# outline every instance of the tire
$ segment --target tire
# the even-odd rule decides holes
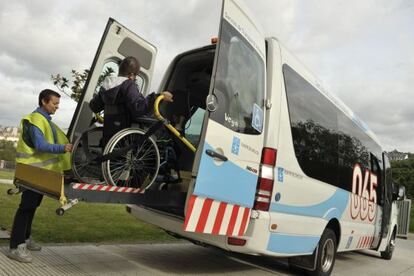
[[[386,248],[385,251],[381,251],[380,254],[381,254],[381,258],[387,260],[391,260],[392,258],[393,253],[395,248],[395,239],[396,235],[395,234],[396,232],[394,231]]]
[[[100,144],[103,134],[103,127],[95,127],[87,130],[86,132],[76,139],[73,145],[72,156],[72,170],[75,177],[79,182],[85,183],[102,182],[103,178],[101,169],[101,165],[94,161],[92,161],[94,158],[99,157],[102,153],[102,148]],[[82,143],[83,143],[82,136],[87,135],[86,139],[87,139],[90,152],[86,153]]]
[[[58,208],[57,210],[56,208],[56,214],[59,216],[63,216],[65,212],[66,211],[62,208]]]
[[[318,248],[316,264],[316,269],[313,271],[308,271],[308,275],[317,276],[325,276],[330,275],[333,269],[335,262],[336,257],[337,243],[336,236],[333,230],[326,228],[322,235],[318,245]]]
[[[157,176],[160,164],[160,157],[158,148],[153,138],[149,137],[138,147],[130,150],[116,157],[114,157],[102,163],[102,170],[105,181],[110,185],[125,187],[130,187],[146,189],[150,187],[154,182]],[[112,137],[107,144],[104,151],[104,155],[117,151],[134,144],[145,134],[141,129],[128,128],[119,132]]]

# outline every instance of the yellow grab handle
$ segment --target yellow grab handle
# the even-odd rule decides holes
[[[103,117],[98,113],[96,113],[94,114],[96,119],[98,123],[103,124],[104,122],[104,117]]]
[[[165,96],[161,95],[157,97],[154,104],[154,113],[157,119],[162,121],[167,122],[165,125],[169,130],[183,142],[188,148],[194,152],[196,151],[196,149],[186,138],[182,136],[180,132],[178,131],[160,114],[159,109],[159,103],[165,98],[163,97]]]

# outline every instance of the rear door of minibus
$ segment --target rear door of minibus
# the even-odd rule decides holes
[[[108,70],[112,71],[112,75],[117,75],[119,62],[124,58],[128,56],[133,56],[139,60],[141,66],[140,73],[137,77],[137,84],[141,93],[146,94],[150,88],[150,84],[154,70],[155,59],[157,51],[156,47],[151,44],[128,29],[115,20],[110,18],[107,24],[92,65],[82,94],[80,98],[69,128],[68,135],[72,141],[88,128],[93,114],[89,107],[89,103],[95,93],[98,92],[104,76]]]
[[[137,77],[137,84],[141,93],[146,94],[150,87],[150,83],[154,70],[154,66],[157,49],[151,44],[129,30],[115,20],[111,18],[108,21],[90,70],[81,96],[71,122],[67,135],[72,142],[84,132],[91,128],[92,120],[94,116],[89,106],[90,101],[99,89],[105,75],[111,74],[116,76],[118,72],[118,64],[124,57],[133,56],[139,60],[141,67],[139,75]],[[68,184],[60,173],[58,173],[35,167],[22,164],[18,164],[16,169],[15,182],[17,186],[38,192],[60,200],[62,204],[67,202],[66,197],[72,201],[76,199],[85,200],[91,202],[104,202],[135,203],[138,197],[134,192],[136,189],[128,189],[125,187],[115,187],[100,185],[94,185],[74,183]],[[97,169],[101,168],[98,164]]]
[[[193,174],[196,178],[188,195],[184,227],[185,231],[218,235],[239,236],[245,233],[252,208],[254,204],[264,136],[264,103],[266,87],[265,38],[261,31],[247,10],[240,1],[230,0],[224,0],[222,10],[218,43],[215,58],[209,94],[206,101],[207,111],[203,128],[202,137],[203,144],[197,153],[197,161],[193,169]]]

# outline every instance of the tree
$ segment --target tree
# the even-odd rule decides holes
[[[15,160],[16,154],[16,150],[12,141],[0,140],[0,160],[13,161]]]
[[[59,90],[61,92],[65,94],[77,102],[78,102],[82,94],[84,87],[86,81],[87,81],[90,70],[85,68],[82,72],[72,69],[71,74],[72,74],[71,79],[66,77],[61,74],[51,75],[51,79],[53,83]],[[106,77],[116,72],[110,67],[107,67],[99,77],[97,87],[101,86],[105,77]],[[66,91],[70,88],[70,92]]]
[[[391,161],[393,180],[397,185],[403,185],[406,187],[406,191],[407,197],[411,198],[412,200],[414,197],[414,159],[406,159],[408,160],[395,161]]]
[[[71,72],[72,74],[72,80],[70,81],[69,79],[60,74],[59,73],[55,75],[51,75],[51,81],[52,79],[54,85],[63,93],[67,95],[76,101],[79,101],[85,83],[89,74],[89,70],[84,68],[83,72],[79,72],[73,69]],[[70,82],[72,83],[71,88],[70,86],[71,93],[69,94],[66,90],[69,88]]]

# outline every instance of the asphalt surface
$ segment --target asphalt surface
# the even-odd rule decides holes
[[[5,255],[8,249],[5,245],[0,248],[0,275],[26,275],[78,275],[82,276],[91,275],[207,275],[300,275],[300,273],[289,270],[287,260],[283,258],[274,258],[250,256],[229,253],[213,248],[205,248],[184,242],[186,243],[154,244],[127,244],[105,245],[47,245],[39,252],[33,252],[34,260],[32,264],[24,264],[8,259]],[[367,251],[338,254],[334,270],[332,275],[374,275],[378,276],[385,275],[414,275],[414,240],[397,240],[397,248],[391,261],[382,260],[376,252]]]
[[[74,244],[45,245],[41,252],[33,252],[34,260],[31,264],[24,264],[11,260],[6,257],[8,246],[0,246],[0,276],[24,276],[37,275],[42,276],[53,275],[77,275],[82,276],[97,275],[101,276],[114,275],[201,275],[301,275],[301,273],[289,270],[287,259],[251,256],[229,253],[213,248],[205,248],[185,242],[181,243],[157,244],[120,244],[108,245]],[[414,237],[411,233],[408,240],[397,239],[397,246],[392,261],[382,260],[377,252],[369,251],[342,253],[338,254],[332,275],[365,275],[386,276],[391,275],[414,276]],[[0,238],[7,238],[8,233],[0,230]]]

